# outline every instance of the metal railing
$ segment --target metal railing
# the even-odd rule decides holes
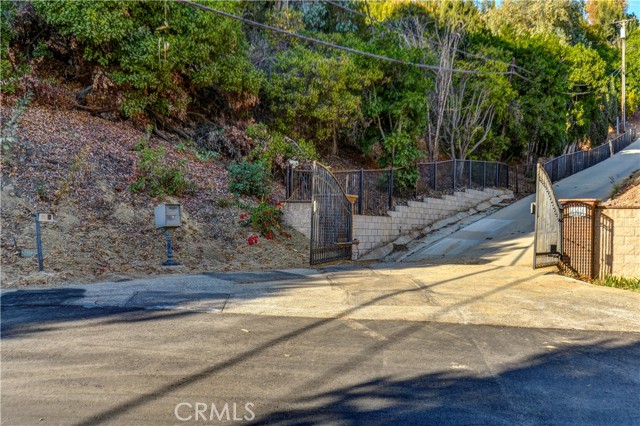
[[[554,183],[558,181],[595,165],[607,159],[628,146],[636,140],[636,128],[632,127],[624,134],[619,136],[615,139],[589,150],[579,151],[569,154],[562,155],[544,163],[543,166]]]
[[[383,215],[389,210],[393,210],[396,205],[403,205],[412,200],[420,200],[426,197],[436,197],[467,189],[508,188],[510,184],[510,169],[505,163],[471,160],[451,160],[447,161],[417,164],[415,169],[399,168],[392,169],[335,171],[331,172],[347,194],[358,195],[355,213],[363,215]],[[305,168],[296,168],[288,167],[286,175],[286,197],[289,202],[307,202],[311,200],[311,191],[312,171]]]
[[[388,210],[392,210],[398,205],[404,205],[411,200],[421,200],[426,197],[437,197],[466,189],[507,188],[518,194],[530,194],[535,192],[536,178],[536,164],[510,165],[498,162],[467,160],[451,160],[439,162],[418,163],[414,169],[401,168],[391,169],[333,171],[332,173],[346,193],[358,196],[355,213],[362,215],[384,215]],[[543,166],[553,183],[594,165],[606,159],[630,145],[636,138],[636,130],[633,126],[624,134],[593,149],[560,156],[544,163]],[[295,168],[289,167],[285,173],[286,199],[290,202],[310,202],[311,195],[312,171],[306,164]]]

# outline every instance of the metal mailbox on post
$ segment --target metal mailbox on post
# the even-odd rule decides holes
[[[155,220],[155,224],[156,228],[176,228],[181,226],[181,206],[178,204],[162,204],[154,208]]]
[[[180,266],[180,263],[176,262],[173,257],[172,240],[172,230],[181,226],[181,206],[178,204],[162,204],[155,207],[154,212],[156,229],[162,229],[164,230],[167,247],[167,260],[161,264],[164,266]]]

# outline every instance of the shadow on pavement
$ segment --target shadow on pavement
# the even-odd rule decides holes
[[[253,424],[282,426],[328,424],[351,425],[418,425],[433,424],[514,425],[518,424],[591,425],[640,425],[640,408],[633,401],[640,389],[640,368],[635,360],[640,358],[640,343],[614,347],[605,340],[593,345],[573,347],[534,356],[493,376],[487,377],[455,371],[443,371],[403,379],[386,376],[322,392],[311,392],[292,401],[292,405],[306,408],[282,410],[260,415]]]
[[[332,324],[365,307],[374,305],[384,300],[400,294],[423,291],[426,287],[421,287],[390,292],[358,305],[345,310],[334,317],[322,319],[300,328],[280,335],[256,347],[239,354],[234,357],[204,368],[197,372],[181,379],[152,390],[90,417],[75,425],[93,425],[105,422],[110,422],[137,407],[151,402],[157,399],[181,390],[193,384],[213,377],[220,372],[237,366],[260,355],[270,349],[300,337],[312,331]],[[386,347],[404,339],[428,325],[421,322],[413,323],[409,322],[407,326],[386,340],[365,348],[360,353],[348,360],[339,368],[334,371],[328,372],[315,383],[305,385],[305,389],[318,387],[322,382],[333,379],[345,369],[354,368],[363,360]],[[432,283],[427,287],[432,288],[457,279],[468,278],[487,272],[487,270],[483,270]],[[470,299],[468,303],[490,295],[526,280],[519,280]],[[464,303],[459,303],[450,308],[444,307],[441,312],[458,307]],[[500,269],[500,267],[495,267],[490,270]]]

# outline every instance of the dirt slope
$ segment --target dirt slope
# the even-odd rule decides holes
[[[21,116],[17,130],[18,141],[2,159],[1,230],[2,263],[1,278],[3,287],[40,283],[95,281],[164,273],[195,273],[209,271],[252,270],[308,266],[308,243],[305,237],[289,228],[292,239],[269,241],[262,238],[257,246],[249,246],[246,239],[254,232],[239,225],[239,217],[244,211],[227,191],[226,170],[222,162],[215,160],[200,161],[192,152],[176,150],[170,143],[152,137],[150,146],[165,146],[168,162],[186,160],[187,175],[197,188],[194,194],[176,199],[155,199],[143,194],[133,194],[128,185],[135,179],[137,156],[132,149],[145,133],[126,122],[114,122],[80,111],[33,104]],[[179,202],[183,205],[184,226],[175,233],[175,257],[185,267],[169,271],[159,266],[166,257],[163,235],[153,227],[153,206],[165,201]],[[42,225],[42,238],[45,254],[45,273],[38,273],[36,257],[23,257],[36,250],[34,215],[36,211],[54,211],[56,222]],[[3,121],[11,114],[11,102],[3,102],[2,112]],[[255,204],[257,200],[243,199],[242,203]],[[275,194],[282,194],[282,188],[277,186]]]

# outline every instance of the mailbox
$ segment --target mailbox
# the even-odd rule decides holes
[[[54,215],[51,213],[38,213],[38,214],[37,218],[38,222],[54,222]]]
[[[181,206],[178,204],[162,204],[154,208],[155,218],[155,224],[156,228],[175,228],[181,226]]]

